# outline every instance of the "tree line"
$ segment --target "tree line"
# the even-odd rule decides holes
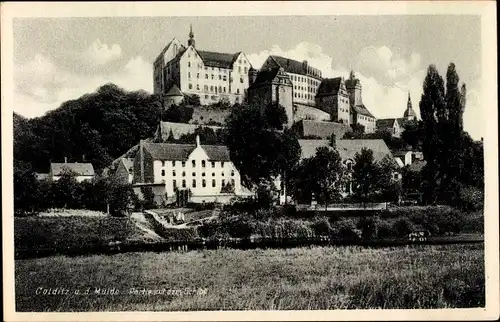
[[[65,170],[57,181],[48,180],[39,180],[33,172],[29,171],[18,171],[14,172],[14,207],[16,216],[31,215],[53,208],[86,209],[100,211],[116,216],[124,216],[129,208],[139,206],[141,201],[138,200],[130,184],[119,183],[112,178],[96,177],[91,180],[86,180],[79,183],[76,179],[76,174],[70,170]]]

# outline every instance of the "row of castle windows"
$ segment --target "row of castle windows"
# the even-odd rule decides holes
[[[246,67],[242,68],[241,66],[238,66],[238,72],[241,73],[242,73],[242,69],[246,75],[247,72],[248,74],[248,68]],[[198,69],[202,69],[203,64],[199,63],[198,62],[197,67]],[[220,71],[222,73],[228,73],[228,70],[224,69],[221,68]],[[219,71],[219,69],[217,68],[212,67],[211,70],[214,71]],[[191,68],[192,66],[191,62],[189,60],[188,64],[188,68]],[[203,68],[207,71],[208,71],[208,67]],[[245,63],[246,65],[246,60]]]
[[[194,178],[192,181],[192,188],[196,188],[197,182]],[[186,180],[183,179],[181,182],[182,186],[182,188],[186,188]],[[173,187],[174,189],[178,187],[177,185],[177,181],[175,180],[173,180]],[[206,180],[204,179],[202,179],[202,187],[205,188],[206,186]],[[212,187],[216,187],[216,181],[214,178],[212,181]],[[221,187],[224,187],[225,185],[225,181],[223,178],[221,181]],[[235,179],[231,179],[231,184],[234,188],[235,183]]]
[[[227,81],[227,79],[226,75],[218,75],[218,79],[223,81]],[[240,83],[244,84],[244,80],[241,76],[240,79]],[[191,79],[191,72],[188,72],[188,79]],[[207,74],[205,74],[205,79],[209,80],[209,75]],[[196,78],[199,79],[200,77],[200,73],[197,73]],[[214,80],[214,74],[211,74],[211,80]],[[229,81],[230,82],[234,81],[233,80],[230,76]]]
[[[216,162],[217,161],[210,161],[212,169],[213,168],[215,168]],[[202,167],[205,168],[206,166],[206,162],[207,161],[203,160],[201,162]],[[182,168],[186,166],[186,161],[181,161]],[[192,160],[192,167],[195,167],[196,165],[196,160]],[[166,161],[161,161],[162,163],[162,167],[165,167],[166,165]],[[176,165],[176,160],[172,161],[172,166],[175,167]],[[223,161],[221,161],[221,167],[223,168],[225,164],[225,162]]]
[[[310,85],[319,86],[320,84],[320,82],[309,78],[295,75],[292,75],[292,80],[301,82],[306,83]]]
[[[300,98],[312,100],[314,99],[313,96],[314,95],[299,93],[295,92],[294,95],[295,98]]]
[[[161,176],[165,176],[166,174],[165,170],[162,170],[161,172]],[[176,172],[174,169],[172,172],[172,176],[176,176]],[[231,171],[231,176],[233,176],[235,175],[234,170]],[[184,177],[186,176],[186,172],[182,172],[182,177]],[[195,177],[196,177],[196,172],[192,172],[192,176]],[[214,176],[216,175],[214,171],[212,174],[212,176]],[[221,172],[221,176],[224,176],[224,172]],[[205,177],[205,172],[204,173],[203,171],[202,176]]]

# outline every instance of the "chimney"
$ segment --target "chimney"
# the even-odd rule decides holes
[[[198,134],[196,137],[196,145],[197,147],[200,146],[200,138]]]
[[[67,163],[67,157],[64,157],[64,163]]]
[[[85,158],[85,154],[83,154],[82,157],[82,162],[85,163],[86,162]]]

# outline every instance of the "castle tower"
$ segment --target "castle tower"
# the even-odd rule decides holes
[[[192,46],[195,47],[195,43],[194,34],[192,30],[192,25],[190,25],[190,30],[189,35],[188,46]]]
[[[404,115],[403,117],[407,120],[412,120],[416,119],[416,114],[413,109],[411,100],[410,93],[408,93],[408,97],[407,108],[404,113]]]
[[[349,94],[350,104],[353,106],[358,106],[363,104],[362,102],[362,98],[361,94],[362,88],[359,79],[355,78],[355,75],[353,71],[350,72],[350,77],[345,82],[346,88]]]

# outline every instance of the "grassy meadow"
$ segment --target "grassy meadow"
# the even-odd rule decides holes
[[[328,247],[261,250],[238,250],[230,249],[195,251],[184,253],[173,252],[155,253],[151,252],[73,257],[58,256],[15,261],[16,284],[16,311],[146,311],[225,310],[278,310],[392,308],[427,308],[480,307],[485,305],[484,245],[472,245],[411,246],[394,248]],[[67,295],[48,295],[38,294],[49,288],[67,289]],[[179,295],[160,291],[193,289],[207,292]],[[129,294],[132,288],[139,290],[160,290],[159,294]],[[96,287],[102,291],[114,289],[120,294],[94,294]],[[80,294],[76,296],[74,290],[80,290]],[[89,289],[91,294],[82,294]]]

